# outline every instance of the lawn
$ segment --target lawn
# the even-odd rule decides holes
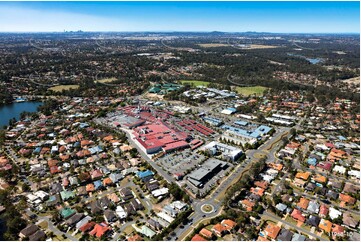
[[[179,81],[183,84],[190,84],[191,86],[193,85],[197,87],[200,86],[208,86],[209,84],[210,83],[205,81],[191,80],[181,80]]]
[[[236,91],[240,94],[246,96],[252,95],[253,94],[258,95],[262,95],[263,93],[267,88],[262,86],[255,86],[251,87],[236,87]]]
[[[122,232],[123,233],[126,235],[128,235],[135,231],[135,229],[130,225],[126,227]]]
[[[59,86],[55,86],[48,89],[56,92],[60,92],[64,90],[77,89],[79,88],[79,85],[57,85]]]
[[[47,229],[48,227],[48,222],[46,221],[43,221],[37,225],[39,226],[43,229]]]
[[[112,78],[108,78],[97,80],[96,82],[102,83],[106,83],[111,82],[116,80],[118,79],[114,77]]]
[[[207,48],[208,47],[222,47],[229,46],[229,44],[214,43],[207,43],[205,44],[198,44],[199,46]]]

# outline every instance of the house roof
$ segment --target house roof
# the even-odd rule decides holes
[[[229,230],[234,228],[237,224],[235,221],[228,219],[226,219],[222,221],[221,224],[227,228]]]
[[[86,223],[79,228],[80,231],[85,232],[90,230],[95,226],[95,222],[88,222]]]
[[[274,224],[268,223],[264,231],[266,232],[267,236],[268,236],[273,239],[277,239],[276,238],[279,233],[281,229],[280,227]]]
[[[107,231],[111,230],[111,229],[107,224],[103,222],[104,223],[96,224],[93,229],[93,230],[89,232],[90,235],[95,236],[99,238],[103,236]]]
[[[76,211],[70,208],[63,208],[60,212],[61,216],[66,219],[67,218],[74,214],[75,214]]]
[[[46,237],[46,235],[44,231],[40,230],[37,231],[33,234],[29,236],[29,241],[43,241]]]
[[[324,219],[321,219],[320,223],[319,224],[319,228],[323,230],[328,233],[332,232],[331,231],[332,226],[332,222],[329,221]]]
[[[348,226],[354,228],[359,224],[359,219],[357,219],[354,217],[353,217],[351,213],[344,213],[343,216],[343,223]]]
[[[317,216],[312,215],[307,219],[306,223],[312,226],[317,227],[320,221],[320,218]]]
[[[297,206],[303,209],[307,209],[309,202],[309,200],[303,197],[302,196],[300,200],[297,204]]]
[[[39,227],[33,224],[28,225],[26,228],[25,228],[20,231],[20,233],[27,237],[34,233],[38,230],[39,230]]]
[[[224,231],[227,230],[224,226],[219,223],[217,224],[212,227],[212,231],[216,232],[216,233],[220,234]]]
[[[207,241],[207,240],[203,238],[203,237],[198,234],[196,234],[192,237],[191,241]]]
[[[208,238],[212,238],[213,233],[207,229],[206,228],[202,228],[199,233],[205,237]]]
[[[293,218],[302,222],[306,221],[305,220],[305,218],[302,214],[300,210],[294,209],[291,214],[291,218],[292,216]]]
[[[326,216],[328,215],[329,208],[325,204],[321,204],[320,208],[319,215]]]
[[[258,236],[257,241],[270,241],[268,239],[262,236]]]
[[[127,239],[129,241],[143,241],[144,240],[140,235],[136,234],[132,236]]]
[[[287,229],[283,229],[285,228],[281,229],[281,230],[277,238],[278,241],[291,241],[293,234],[292,232]]]
[[[307,238],[303,235],[296,233],[295,233],[292,238],[292,241],[305,241],[306,239]]]
[[[296,174],[296,178],[303,179],[304,180],[308,180],[309,177],[311,173],[309,172],[299,172]]]
[[[347,204],[351,205],[355,204],[356,200],[356,199],[346,194],[341,194],[343,193],[339,194],[339,199],[343,202],[347,203]]]

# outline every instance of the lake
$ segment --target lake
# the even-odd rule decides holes
[[[287,53],[287,55],[297,57],[303,58],[310,62],[312,64],[317,64],[324,61],[324,59],[320,58],[309,58],[301,55],[289,53]]]
[[[3,105],[0,106],[0,128],[1,128],[5,125],[9,125],[9,120],[15,117],[16,120],[19,120],[20,116],[20,115],[23,111],[32,112],[36,112],[38,107],[43,103],[41,102],[32,102],[28,101],[30,102],[25,102],[15,103]]]

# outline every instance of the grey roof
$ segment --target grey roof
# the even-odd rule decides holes
[[[331,199],[336,200],[338,197],[338,193],[335,192],[331,190],[329,190],[326,195],[328,198],[333,198]]]
[[[34,233],[38,230],[39,230],[38,226],[34,225],[35,224],[31,224],[27,226],[27,227],[20,231],[20,233],[27,237]]]
[[[306,223],[312,226],[316,227],[318,226],[320,222],[320,218],[317,216],[311,215],[306,221]]]
[[[282,241],[291,241],[293,234],[292,232],[287,229],[285,229],[283,228],[280,232],[280,233],[277,238],[277,240]]]
[[[350,236],[350,240],[355,241],[360,241],[360,233],[356,232],[353,232],[351,238]]]
[[[47,235],[43,232],[45,231],[39,230],[37,231],[33,234],[29,236],[29,241],[43,241],[46,236]]]
[[[299,234],[294,234],[292,238],[292,241],[305,241],[306,239],[307,238],[303,235]]]
[[[108,222],[112,221],[117,218],[117,217],[114,211],[110,210],[105,210],[104,212],[104,216],[105,216]]]
[[[66,220],[65,223],[69,225],[72,225],[78,222],[82,219],[84,215],[81,213],[77,213],[75,214]]]
[[[309,204],[307,208],[308,211],[312,213],[317,213],[319,212],[319,208],[320,206],[316,201],[312,200],[309,202]]]
[[[223,164],[224,162],[213,159],[210,159],[204,163],[201,168],[198,169],[192,172],[188,177],[192,179],[197,181],[201,181],[203,179],[209,174],[214,171],[214,170],[220,166],[221,166],[225,165]]]
[[[284,203],[280,203],[276,205],[276,207],[279,211],[283,212],[287,209],[287,205],[283,204]]]

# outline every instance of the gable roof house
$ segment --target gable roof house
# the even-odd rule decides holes
[[[282,229],[281,230],[278,236],[277,235],[277,240],[280,241],[291,241],[292,237],[293,237],[293,233],[289,230],[284,228]]]
[[[317,227],[319,224],[321,219],[317,216],[313,215],[312,215],[306,220],[306,224],[308,224],[312,227],[313,225],[313,227]]]
[[[21,238],[26,238],[35,233],[35,232],[39,230],[39,227],[33,224],[28,225],[26,228],[25,228],[20,231],[19,236]]]
[[[265,229],[264,230],[264,231],[266,235],[267,236],[274,240],[275,240],[279,233],[281,229],[280,227],[274,224],[270,223],[268,223]]]

